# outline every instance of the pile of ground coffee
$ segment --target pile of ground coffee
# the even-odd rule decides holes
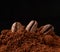
[[[27,32],[24,28],[22,31],[18,30],[17,32],[12,33],[11,30],[5,30],[1,31],[0,40],[0,52],[60,52],[60,37],[56,35],[53,31],[48,32],[46,35],[42,34],[39,29],[40,29],[39,27],[38,29],[35,33]]]

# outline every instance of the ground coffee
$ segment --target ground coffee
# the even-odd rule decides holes
[[[42,27],[38,28],[36,32],[33,33],[28,31],[28,32],[24,29],[21,30],[20,28],[17,32],[12,33],[14,32],[11,32],[11,30],[3,30],[1,31],[0,40],[0,52],[60,52],[60,37],[56,35],[54,31],[50,31],[46,34],[41,33],[40,31]]]

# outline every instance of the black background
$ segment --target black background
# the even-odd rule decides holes
[[[4,1],[2,0],[0,3],[0,31],[4,29],[10,29],[12,24],[16,21],[18,21],[22,23],[22,24],[26,26],[31,20],[37,20],[39,24],[38,26],[40,27],[42,25],[48,24],[49,23],[53,25],[55,29],[56,34],[59,35],[60,33],[60,4],[58,0],[54,1],[48,0],[50,1],[43,1],[45,0],[39,1],[36,0],[36,1],[27,0],[29,1],[25,0],[19,1]]]

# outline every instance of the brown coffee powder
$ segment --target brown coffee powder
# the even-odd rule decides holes
[[[24,28],[21,32],[21,30],[17,30],[19,31],[13,33],[13,32],[10,31],[12,30],[4,30],[1,32],[0,39],[0,52],[60,52],[60,37],[55,34],[54,31],[51,31],[44,35],[43,33],[42,35],[39,29],[40,29],[39,27],[38,29],[35,33],[27,32]]]

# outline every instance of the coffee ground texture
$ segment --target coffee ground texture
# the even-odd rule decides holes
[[[41,28],[38,28],[36,32],[32,32],[34,33],[28,31],[28,32],[24,29],[21,30],[20,28],[17,32],[11,32],[11,30],[5,29],[7,30],[3,30],[1,31],[0,40],[0,52],[60,52],[60,37],[56,35],[54,31],[50,31],[46,34],[44,34],[40,32]]]

